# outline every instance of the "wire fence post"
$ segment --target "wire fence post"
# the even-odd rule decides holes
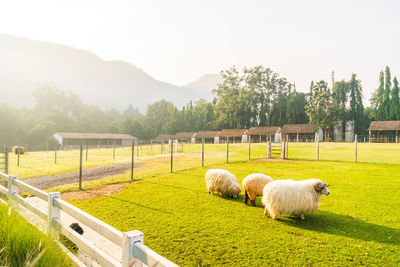
[[[226,157],[226,163],[229,163],[229,137],[227,137],[227,149],[226,154],[227,152]]]
[[[17,145],[17,164],[18,168],[20,164],[20,147],[21,146]]]
[[[137,157],[139,157],[139,145],[141,141],[139,140],[138,139],[136,150],[137,148]]]
[[[56,143],[55,147],[55,151],[53,152],[55,152],[54,157],[54,163],[57,164],[57,150],[58,146]]]
[[[267,143],[267,158],[271,158],[271,154],[272,150],[271,143],[269,140]]]
[[[170,171],[172,174],[173,170],[173,139],[169,140],[171,141],[171,147],[170,145],[171,155],[171,162],[170,160],[171,164]]]
[[[79,175],[79,190],[82,190],[82,160],[83,148],[83,144],[81,141],[80,148],[80,160]]]
[[[355,136],[355,163],[357,163],[357,144],[358,142],[357,137],[357,133]]]
[[[152,153],[152,140],[150,140],[150,150]]]
[[[115,141],[113,141],[113,148],[112,146],[113,150],[113,159],[115,159]]]
[[[182,154],[184,150],[184,148],[183,150],[184,144],[183,139],[181,142],[182,146],[181,144],[182,148]]]
[[[88,144],[86,144],[86,162],[88,159]]]
[[[164,140],[162,140],[161,145],[161,154],[163,154],[164,146]]]
[[[317,160],[319,160],[319,138],[317,134]]]
[[[248,145],[248,159],[250,162],[251,158],[251,136],[249,136]]]
[[[5,175],[6,173],[8,176],[9,161],[9,157],[8,148],[6,144],[5,146],[5,152],[4,150],[5,156],[5,169],[4,167],[5,171]]]
[[[286,147],[285,151],[286,155],[286,159],[288,159],[288,146],[289,142],[287,140],[286,143]]]
[[[202,167],[204,167],[204,138],[202,138]]]
[[[135,167],[135,140],[132,140],[132,147],[131,162],[131,179],[133,182],[133,170]]]

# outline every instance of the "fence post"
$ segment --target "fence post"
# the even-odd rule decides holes
[[[113,151],[113,159],[115,159],[115,141],[113,141],[113,147],[112,145]]]
[[[152,140],[150,140],[150,145],[151,151],[152,153]]]
[[[251,158],[251,135],[248,141],[248,146],[249,144],[248,149],[248,159],[250,162]]]
[[[161,145],[161,154],[163,154],[164,146],[164,140],[162,140]]]
[[[20,147],[21,146],[17,145],[17,165],[19,168],[20,156]]]
[[[49,148],[49,143],[47,141],[46,146],[46,151],[48,154]]]
[[[173,139],[171,139],[171,145],[170,143],[171,147],[170,146],[171,153],[171,168],[170,172],[172,173],[173,171]]]
[[[139,157],[139,148],[140,140],[138,140],[136,150],[137,148],[137,157]]]
[[[284,142],[281,142],[281,159],[285,159],[285,147],[286,147]]]
[[[181,143],[182,145],[182,154],[184,150],[184,148],[183,150],[184,144],[183,139]]]
[[[288,146],[289,142],[287,140],[286,143],[286,147],[285,151],[286,155],[286,159],[288,159]]]
[[[227,137],[227,152],[226,159],[226,163],[229,163],[229,137]]]
[[[55,228],[53,224],[53,219],[58,218],[56,219],[60,219],[60,210],[54,204],[54,199],[60,199],[60,193],[58,192],[49,192],[48,195],[48,232],[51,236],[57,240],[59,239],[58,229]]]
[[[83,144],[81,141],[80,148],[80,160],[79,175],[79,190],[82,190],[82,160],[83,148]]]
[[[122,246],[122,267],[135,266],[142,266],[141,262],[137,260],[134,263],[134,247],[137,242],[143,243],[143,233],[137,230],[127,232],[123,233]]]
[[[86,162],[88,159],[88,146],[86,143]]]
[[[134,140],[132,140],[132,146],[131,150],[132,148],[131,155],[131,180],[133,180],[134,168],[134,151],[135,153],[134,148]]]
[[[319,162],[319,136],[317,139],[317,159]]]
[[[204,138],[202,138],[202,167],[204,167]]]
[[[357,133],[355,136],[355,163],[357,163],[357,144],[358,142],[357,137]]]
[[[58,145],[55,145],[55,154],[54,163],[57,164],[57,151]]]
[[[16,180],[17,178],[17,176],[15,175],[11,175],[9,176],[8,187],[8,198],[11,202],[13,195],[18,193],[18,187],[13,184],[13,180]]]
[[[5,156],[5,163],[4,161],[5,167],[4,165],[5,174],[9,175],[8,174],[9,160],[8,148],[5,144],[4,150]]]
[[[267,158],[271,158],[271,153],[272,149],[271,146],[271,142],[267,142]]]

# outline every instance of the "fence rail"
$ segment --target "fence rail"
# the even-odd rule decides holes
[[[0,185],[0,193],[7,196],[10,204],[13,208],[29,221],[31,221],[21,210],[21,206],[47,222],[47,226],[45,232],[50,234],[57,241],[61,233],[77,245],[76,246],[95,261],[102,266],[177,266],[177,265],[161,256],[143,244],[143,233],[137,230],[123,233],[109,225],[61,199],[59,192],[54,192],[48,193],[27,184],[21,181],[15,176],[5,174],[0,171],[0,184],[7,184],[7,186]],[[67,214],[99,234],[117,245],[120,249],[122,255],[111,255],[106,251],[99,248],[93,242],[82,236],[66,225],[61,220],[60,212]],[[47,202],[47,211],[45,211],[30,202],[28,198],[23,198],[18,194],[24,192],[30,193]],[[84,266],[83,262],[71,253],[67,253],[74,261],[78,265]],[[65,248],[61,243],[57,242],[64,250]]]

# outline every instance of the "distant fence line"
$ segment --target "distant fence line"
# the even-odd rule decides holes
[[[61,199],[60,193],[56,192],[48,193],[31,186],[19,180],[17,176],[7,175],[0,172],[0,195],[8,196],[8,201],[11,207],[35,226],[46,233],[50,234],[55,241],[78,266],[84,266],[86,265],[59,242],[60,233],[76,244],[79,249],[89,256],[95,261],[102,266],[177,266],[177,265],[154,252],[143,244],[143,233],[137,230],[123,233],[109,225]],[[112,255],[96,246],[94,243],[78,234],[61,220],[60,212],[67,214],[115,244],[120,247],[121,255]],[[29,193],[34,195],[47,203],[47,210],[43,210],[39,207],[31,203],[28,198],[23,198],[18,193]],[[27,210],[44,221],[46,226],[45,228],[33,222],[32,217],[25,214],[22,209]],[[7,204],[1,197],[0,204]]]

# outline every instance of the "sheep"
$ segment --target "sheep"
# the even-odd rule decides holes
[[[226,170],[218,169],[209,169],[206,174],[205,177],[207,189],[210,194],[214,194],[214,191],[220,192],[222,196],[226,197],[237,198],[241,191],[241,188],[239,183],[235,176]]]
[[[303,221],[305,219],[304,214],[306,212],[313,212],[317,210],[319,205],[319,201],[322,197],[322,194],[329,195],[329,190],[324,182],[318,179],[310,179],[301,181],[287,180],[279,180],[268,183],[264,188],[263,193],[262,202],[265,207],[264,213],[265,217],[269,213],[271,217],[275,220],[277,219],[278,215],[285,214],[289,215],[294,214],[298,214]]]
[[[258,196],[262,196],[265,185],[272,181],[273,181],[273,179],[261,173],[255,173],[247,176],[242,182],[242,186],[245,190],[244,195],[244,200],[243,202],[247,205],[249,198],[252,205],[256,207],[256,197]]]

